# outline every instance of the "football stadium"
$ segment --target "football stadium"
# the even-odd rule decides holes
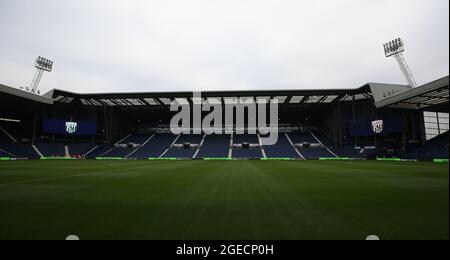
[[[449,239],[449,181],[448,177],[449,129],[449,76],[414,88],[408,85],[369,83],[359,87],[351,86],[346,89],[227,91],[202,92],[199,99],[191,92],[108,93],[85,94],[55,89],[40,95],[0,84],[0,239],[64,239],[70,234],[83,239],[234,240],[363,239],[371,235],[384,239]],[[190,107],[206,102],[220,108],[240,102],[247,104],[269,104],[275,100],[278,105],[277,139],[274,145],[266,145],[263,134],[251,134],[255,117],[262,117],[252,109],[244,109],[246,122],[241,129],[234,124],[225,125],[228,133],[197,134],[191,121],[183,133],[174,134],[170,126],[171,120],[177,112],[170,109],[172,102]],[[210,114],[203,109],[202,119]]]
[[[145,255],[209,257],[227,255],[272,256],[304,255],[304,240],[449,240],[449,0],[405,0],[389,1],[353,0],[245,0],[218,0],[114,1],[108,0],[36,1],[0,0],[0,240],[146,240]],[[334,258],[336,250],[327,250]],[[415,252],[409,249],[397,252]]]

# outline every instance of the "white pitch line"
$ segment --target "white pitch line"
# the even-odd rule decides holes
[[[131,170],[145,168],[153,167],[154,165],[153,163],[152,165],[148,165],[146,166],[129,168],[104,171],[95,172],[89,173],[72,175],[56,177],[46,178],[32,180],[13,182],[0,184],[0,187],[7,186],[22,184],[33,183],[47,181],[63,179],[76,177],[80,177],[94,175],[104,174],[122,170]]]

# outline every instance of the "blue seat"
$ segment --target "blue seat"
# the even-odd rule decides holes
[[[203,144],[197,156],[197,158],[228,158],[230,147],[230,142],[231,136],[229,135],[210,135],[205,137],[205,139]]]
[[[302,132],[296,132],[294,133],[289,133],[289,136],[293,142],[294,143],[318,143],[318,141],[312,136],[310,132],[300,133]]]
[[[170,146],[174,141],[176,137],[176,136],[172,134],[163,133],[161,134],[155,134],[155,136],[145,145],[141,147],[129,157],[136,158],[152,158],[150,157],[156,158],[160,157]]]
[[[275,144],[276,145],[266,146],[263,141],[264,148],[267,158],[299,158],[298,154],[289,142],[285,135],[283,134],[279,134],[277,143]],[[263,137],[261,140],[264,140]]]
[[[64,157],[65,155],[65,145],[60,143],[53,144],[49,143],[38,143],[40,144],[36,144],[36,146],[41,153],[46,157]]]
[[[113,146],[109,145],[99,145],[97,148],[87,154],[86,157],[90,159],[94,159],[94,158],[102,156],[107,152],[113,148]]]
[[[449,131],[436,137],[428,141],[423,145],[411,151],[404,155],[405,158],[410,159],[419,159],[423,160],[436,159],[449,159]]]
[[[0,146],[1,149],[13,155],[17,158],[23,158],[34,159],[39,158],[39,156],[34,150],[31,145],[32,144],[12,143],[2,143]]]
[[[233,149],[232,156],[233,158],[242,159],[261,158],[263,157],[261,149]]]
[[[334,155],[330,153],[327,149],[320,147],[318,148],[307,148],[299,149],[299,152],[306,158],[311,159],[324,158],[335,157]]]
[[[87,143],[82,143],[78,144],[69,144],[68,146],[70,155],[73,156],[82,156],[93,149],[93,148],[97,146],[95,144]]]

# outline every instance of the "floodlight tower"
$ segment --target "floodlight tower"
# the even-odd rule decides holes
[[[417,87],[417,84],[407,63],[402,53],[405,51],[404,41],[400,38],[398,38],[394,40],[387,43],[382,46],[384,46],[385,56],[388,57],[394,56],[397,61],[402,72],[409,85],[413,88]]]
[[[47,72],[51,72],[53,67],[53,61],[49,60],[40,56],[35,60],[35,65],[36,71],[32,82],[30,86],[30,90],[32,93],[36,93],[38,89],[38,86],[41,80],[42,76],[45,71]]]

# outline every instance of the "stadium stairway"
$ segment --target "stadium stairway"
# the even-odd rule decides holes
[[[147,136],[148,138],[138,147],[132,151],[127,155],[126,154],[125,158],[135,158],[133,157],[136,152],[142,147],[146,146],[147,144],[148,143],[154,138],[156,134],[151,134],[153,135]]]
[[[302,133],[300,132],[296,132],[294,133],[289,133],[289,137],[290,137],[294,144],[303,143],[309,143],[313,144],[315,143],[319,143],[312,135],[310,132],[306,132]]]
[[[189,135],[181,134],[172,144],[170,148],[166,151],[164,153],[161,157],[166,158],[185,158],[183,159],[193,158],[196,153],[198,148],[196,149],[190,149],[176,148],[172,146],[177,145],[183,146],[182,145],[187,143],[195,145],[199,145],[203,142],[204,135]]]
[[[9,143],[11,140],[6,134],[3,128],[0,125],[0,157],[15,157],[14,155],[2,149],[1,146],[2,143]]]
[[[284,133],[280,133],[278,136],[278,140],[276,144],[275,145],[267,146],[264,142],[262,138],[261,140],[261,144],[263,145],[266,158],[301,158],[301,156],[290,141],[289,142],[288,136]]]
[[[127,144],[131,144],[142,145],[149,139],[150,135],[146,134],[131,134],[122,139],[115,144],[114,147],[105,153],[100,155],[100,156],[105,157],[120,157],[124,158],[135,150],[134,148],[130,149],[127,145]]]
[[[358,149],[353,146],[345,146],[340,148],[336,148],[335,145],[332,140],[320,131],[313,131],[312,133],[323,145],[323,146],[327,148],[331,154],[336,157],[357,158],[365,158],[371,156],[373,156],[377,151],[373,149],[358,148]]]
[[[196,150],[192,158],[194,159],[199,158],[197,157],[200,151],[200,150],[204,143],[207,136],[208,135],[204,134],[201,140],[199,145]]]
[[[0,142],[18,142],[4,127],[0,126]]]
[[[7,158],[11,157],[15,157],[14,155],[8,152],[1,149],[0,150],[0,157],[9,157]]]
[[[112,149],[115,146],[109,145],[99,145],[94,149],[90,151],[88,151],[85,155],[85,157],[90,159],[94,159],[98,157],[100,157]]]
[[[40,157],[32,147],[30,144],[14,143],[0,143],[0,149],[11,155],[16,158],[21,158],[26,159],[24,158],[32,159],[36,159]]]
[[[313,132],[311,132],[311,134],[313,137],[321,146],[319,149],[325,150],[327,155],[325,156],[332,157],[340,157],[335,153],[324,143],[319,139],[318,135],[317,135]]]
[[[301,133],[297,132],[298,133],[286,133],[286,137],[290,140],[295,144],[302,144],[306,143],[313,144],[313,147],[303,148],[296,148],[297,152],[301,155],[302,158],[307,159],[330,158],[334,158],[339,156],[335,153],[319,139],[318,135],[317,135],[312,132],[305,132]]]
[[[86,156],[86,154],[87,154],[95,148],[98,147],[94,144],[90,143],[82,143],[78,144],[71,144],[67,145],[69,155],[72,156]]]
[[[65,145],[63,144],[58,143],[56,144],[44,143],[40,143],[35,145],[39,152],[45,157],[66,157]]]
[[[177,136],[172,134],[164,133],[157,133],[142,146],[135,151],[128,157],[131,158],[145,159],[148,158],[160,158],[170,147],[172,143],[176,140]]]
[[[178,136],[175,140],[161,156],[163,158],[179,158],[186,159],[193,158],[197,150],[198,149],[189,149],[179,148],[173,147],[176,145],[181,145],[181,146],[186,143],[199,145],[203,139],[203,135],[186,135],[182,134]]]

